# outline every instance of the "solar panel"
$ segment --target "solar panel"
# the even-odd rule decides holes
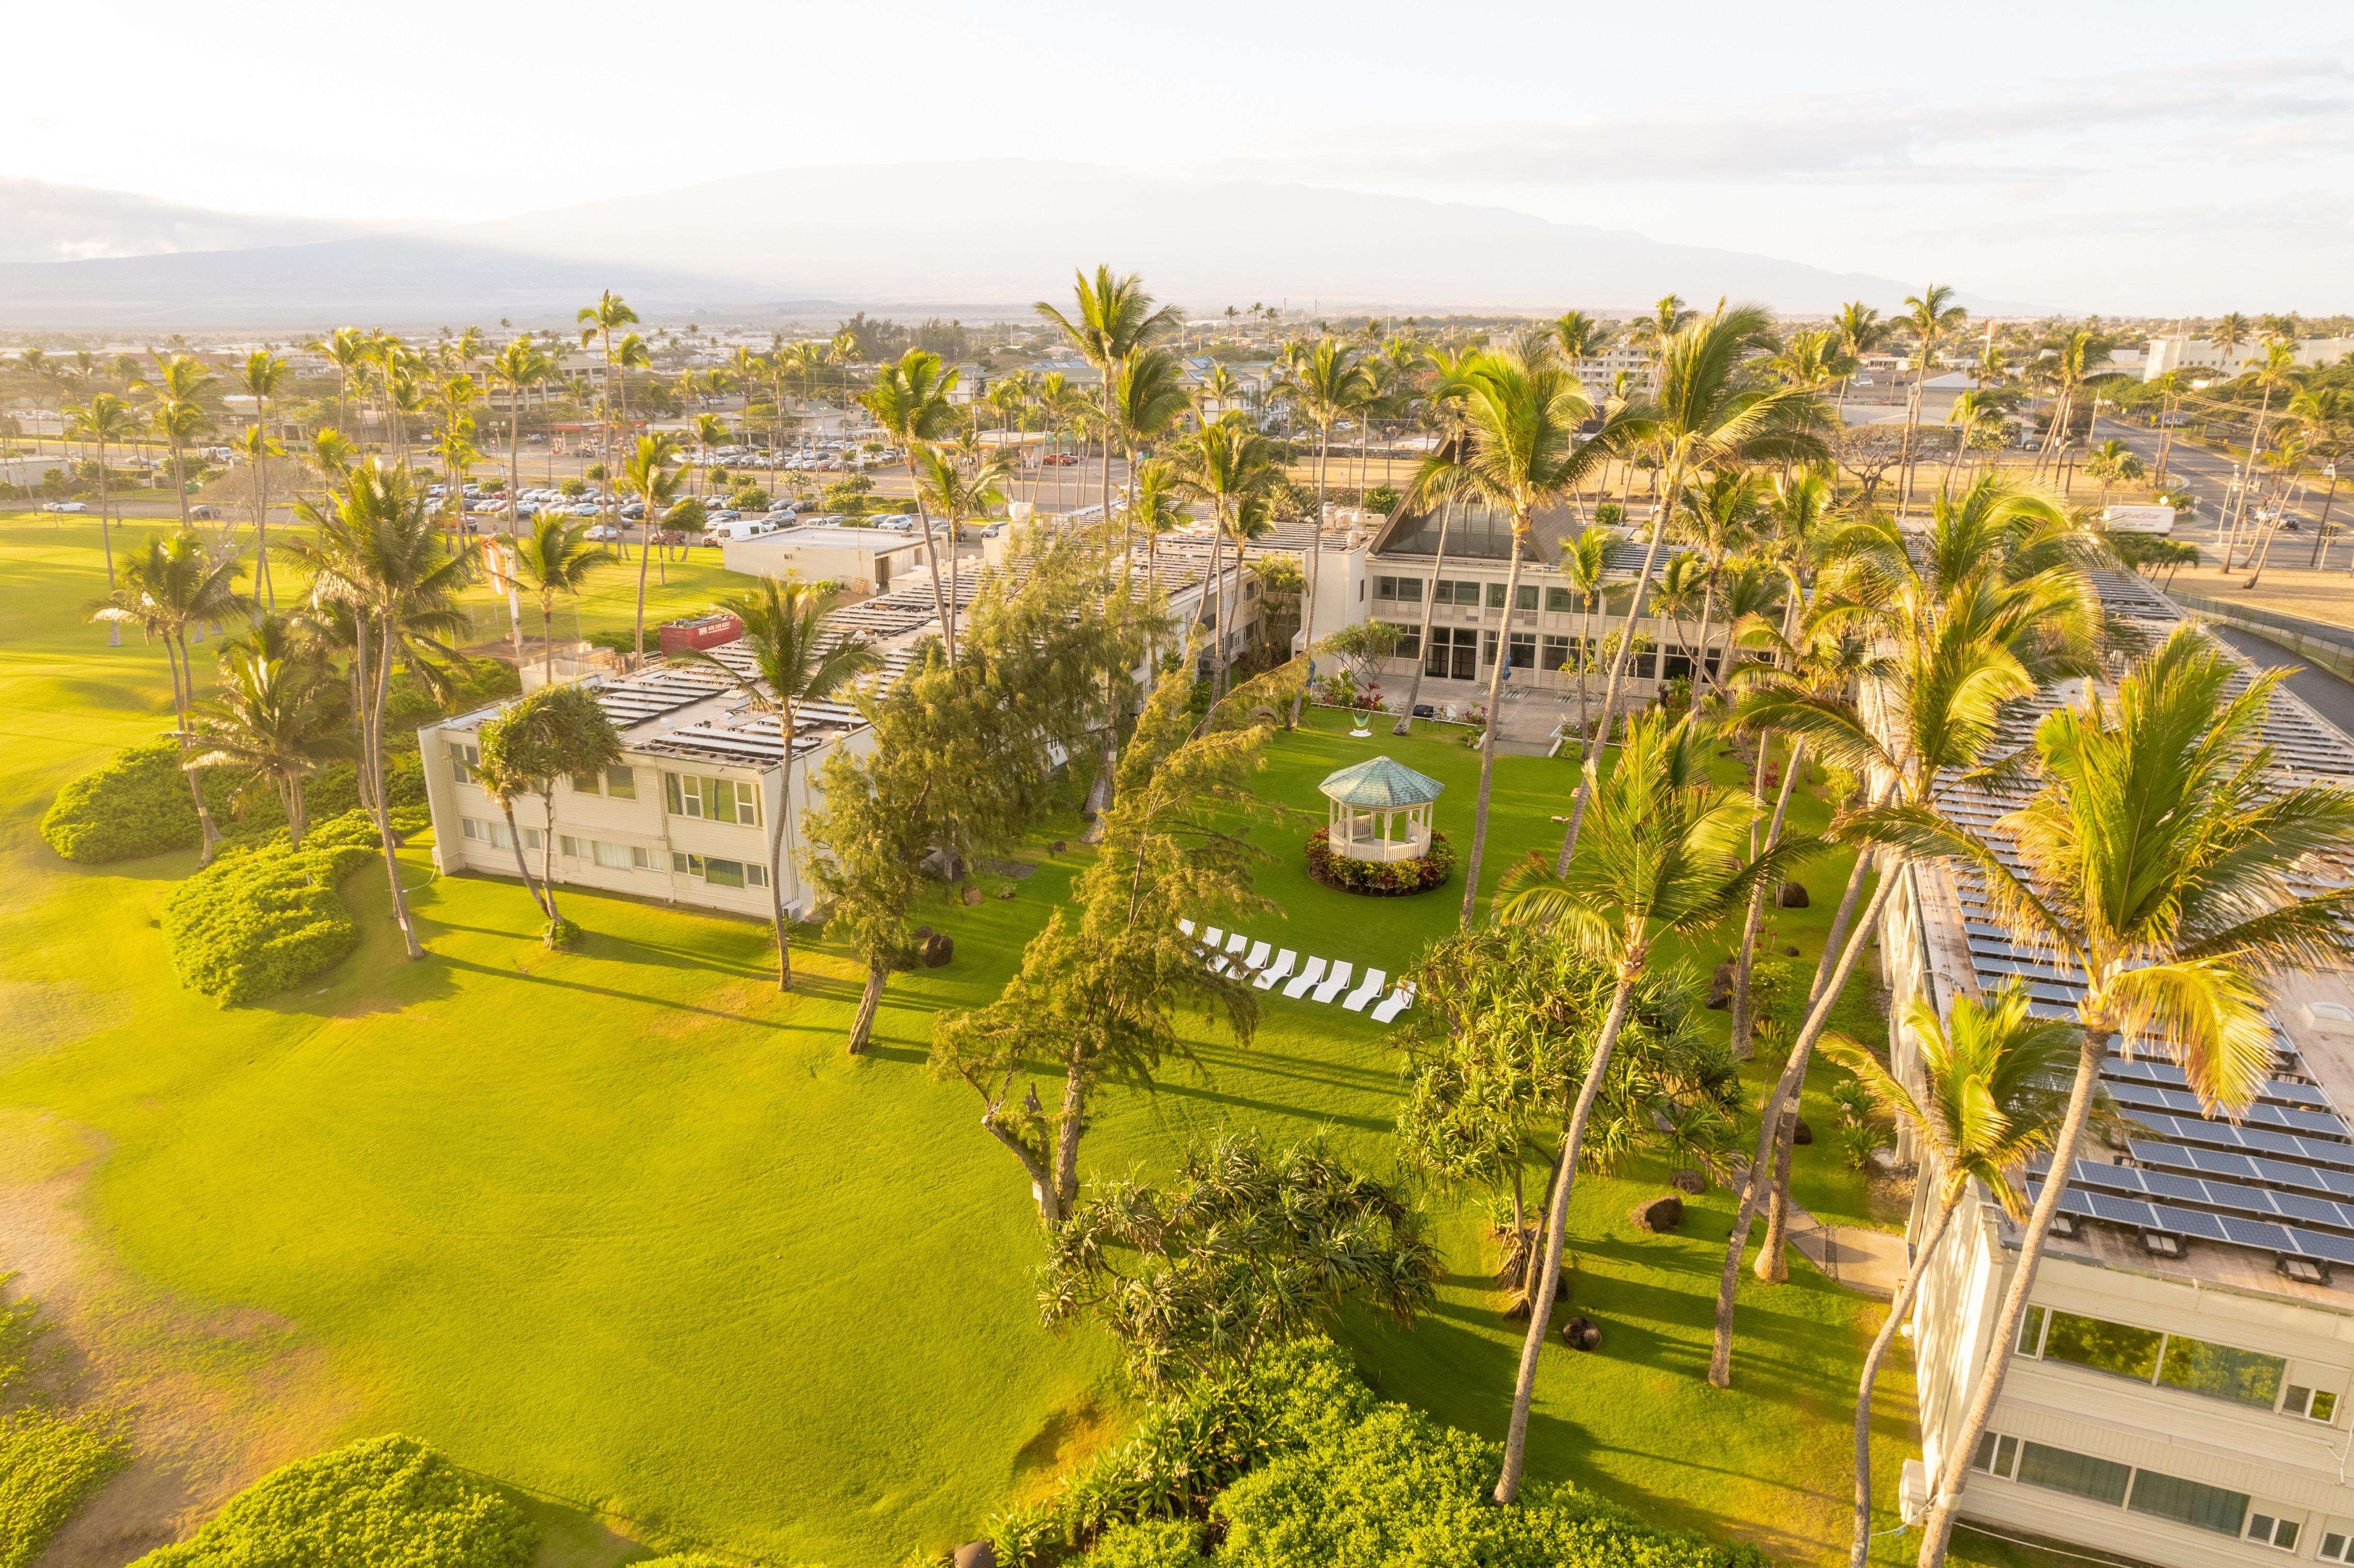
[[[2354,1205],[2341,1205],[2316,1197],[2274,1192],[2264,1189],[2220,1181],[2210,1181],[2163,1171],[2078,1160],[2070,1178],[2072,1188],[2096,1190],[2166,1204],[2189,1204],[2269,1221],[2297,1221],[2354,1234]],[[2047,1174],[2048,1160],[2041,1157],[2029,1167],[2034,1174]]]
[[[2184,1070],[2169,1063],[2141,1058],[2127,1059],[2112,1054],[2105,1062],[2101,1072],[2105,1078],[2136,1080],[2176,1087],[2187,1087],[2190,1079]],[[2316,1086],[2278,1079],[2266,1079],[2260,1092],[2261,1098],[2322,1109],[2332,1108],[2328,1097]]]
[[[2215,1145],[2225,1149],[2251,1150],[2354,1171],[2354,1146],[2195,1117],[2179,1117],[2141,1108],[2129,1108],[2130,1118],[2179,1142]]]
[[[2282,1107],[2260,1100],[2247,1107],[2241,1119],[2247,1123],[2341,1140],[2349,1137],[2346,1125],[2337,1116]],[[2186,1118],[2201,1118],[2202,1108],[2196,1096],[2182,1090],[2111,1080],[2106,1085],[2112,1099],[2127,1107],[2165,1112]]]

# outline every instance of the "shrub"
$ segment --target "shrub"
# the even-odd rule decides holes
[[[99,1414],[66,1414],[27,1408],[0,1417],[0,1568],[26,1568],[37,1559],[55,1531],[74,1517],[104,1483],[129,1462],[130,1452],[115,1421]]]
[[[281,836],[248,847],[228,847],[212,865],[194,874],[175,890],[165,903],[162,923],[175,968],[183,984],[232,1005],[272,996],[347,956],[358,945],[360,931],[334,888],[341,877],[375,859],[380,852],[375,825],[366,813],[353,810],[317,826],[299,852],[289,847]],[[420,831],[429,818],[419,809],[394,812],[395,832]]]
[[[1433,828],[1428,853],[1419,859],[1390,863],[1368,862],[1333,853],[1329,844],[1329,829],[1318,829],[1307,842],[1308,868],[1312,878],[1321,884],[1346,892],[1373,896],[1404,896],[1428,891],[1446,883],[1455,864],[1455,853],[1443,832]]]
[[[239,1494],[188,1542],[160,1548],[139,1560],[142,1568],[523,1568],[537,1533],[513,1502],[479,1486],[439,1453],[412,1438],[395,1435],[363,1441],[276,1469]]]
[[[66,783],[39,824],[42,835],[56,852],[69,861],[95,864],[198,846],[200,828],[175,741],[161,740],[125,747],[105,764]],[[218,821],[225,819],[232,780],[209,769],[205,778],[207,800]]]

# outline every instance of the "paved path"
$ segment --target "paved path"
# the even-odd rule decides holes
[[[1788,1229],[1789,1242],[1829,1278],[1851,1289],[1891,1300],[1909,1264],[1904,1237],[1892,1233],[1849,1226],[1826,1227],[1793,1201]]]
[[[2354,684],[2320,664],[2248,630],[2210,621],[2207,630],[2263,669],[2286,667],[2292,671],[2284,684],[2341,732],[2354,737]]]

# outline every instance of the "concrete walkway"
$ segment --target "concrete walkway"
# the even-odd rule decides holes
[[[1849,1288],[1891,1300],[1908,1266],[1905,1238],[1892,1233],[1849,1226],[1826,1226],[1793,1201],[1790,1205],[1789,1243],[1830,1279]]]

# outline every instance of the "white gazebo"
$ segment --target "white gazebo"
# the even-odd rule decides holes
[[[1431,808],[1445,786],[1384,756],[1337,771],[1323,780],[1319,789],[1330,800],[1329,846],[1334,853],[1365,861],[1389,863],[1423,859],[1431,843]]]

